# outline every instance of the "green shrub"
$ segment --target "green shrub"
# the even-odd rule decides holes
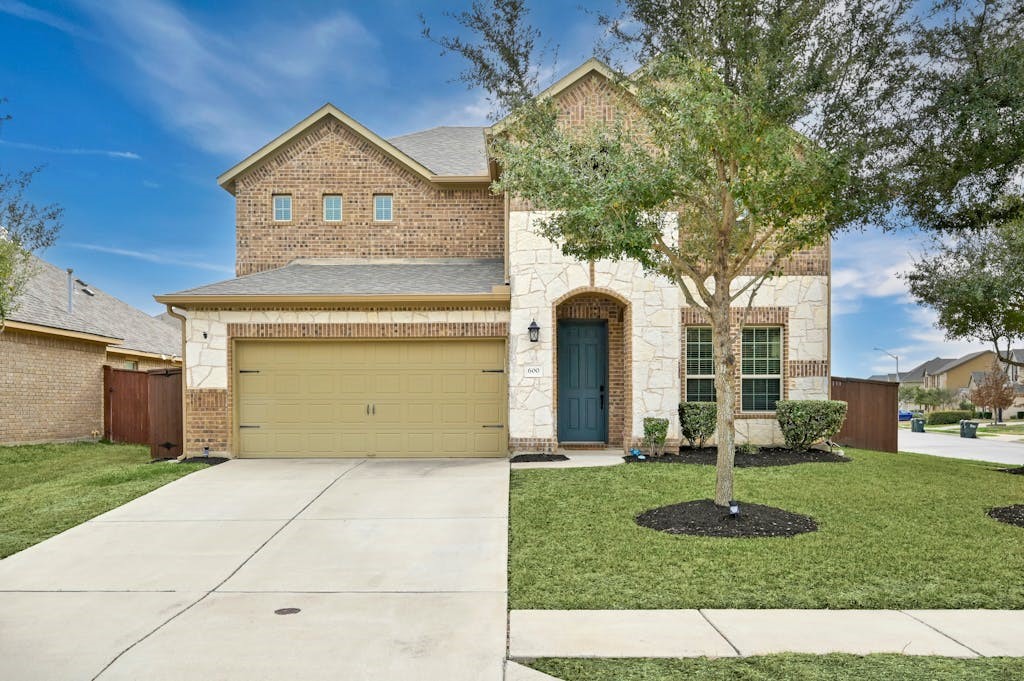
[[[959,423],[959,421],[972,418],[975,414],[971,411],[935,411],[926,414],[926,424],[931,425],[942,425]]]
[[[969,411],[973,413],[975,410],[975,406],[970,401],[961,401],[958,408],[962,411]]]
[[[679,405],[679,413],[681,434],[688,442],[691,447],[703,447],[706,441],[714,434],[717,423],[717,404],[713,402],[684,402]]]
[[[847,412],[847,403],[842,401],[828,400],[779,400],[776,407],[776,416],[788,448],[798,450],[804,450],[817,442],[831,438],[840,430]]]
[[[652,456],[659,456],[664,454],[668,428],[669,423],[668,419],[647,417],[643,419],[644,431],[644,445]]]
[[[750,443],[745,443],[736,446],[736,453],[746,455],[753,456],[759,453],[760,449],[757,445]]]

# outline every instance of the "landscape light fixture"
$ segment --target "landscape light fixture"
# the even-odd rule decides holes
[[[539,342],[539,336],[540,328],[535,319],[529,324],[528,330],[530,342]]]
[[[729,500],[729,508],[730,516],[735,519],[739,517],[740,511],[739,502],[735,500]]]

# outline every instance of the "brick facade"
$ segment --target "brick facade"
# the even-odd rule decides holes
[[[442,188],[411,172],[336,119],[328,118],[295,140],[271,158],[239,177],[236,184],[236,269],[239,276],[282,266],[297,258],[359,257],[363,258],[428,257],[504,258],[504,200],[485,185],[458,189]],[[393,195],[393,219],[390,223],[373,221],[373,195],[380,193]],[[340,194],[343,198],[343,218],[341,222],[324,222],[322,200],[324,194]],[[272,212],[272,194],[292,194],[292,221],[275,223]]]
[[[29,333],[6,329],[0,333],[0,425],[0,444],[53,441],[98,438],[103,429],[102,398],[102,369],[106,355],[106,345],[67,338]]]
[[[230,402],[227,389],[193,389],[186,389],[186,409],[185,416],[186,432],[185,453],[189,455],[199,455],[203,453],[203,448],[208,447],[212,453],[222,453],[228,450],[230,439]]]

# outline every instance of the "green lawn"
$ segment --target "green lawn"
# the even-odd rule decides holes
[[[0,559],[8,556],[205,466],[201,464],[150,464],[149,449],[143,446],[88,443],[72,443],[0,447]]]
[[[788,654],[735,659],[708,659],[704,658],[660,660],[650,659],[629,660],[625,659],[598,660],[592,659],[545,659],[533,661],[530,666],[566,681],[777,681],[855,681],[876,680],[909,681],[1011,681],[1024,677],[1024,658],[1000,658],[960,659],[890,655],[855,656],[851,655],[799,655]]]
[[[714,467],[670,464],[513,471],[511,484],[510,607],[516,609],[793,608],[1023,608],[1024,600],[1024,529],[995,521],[986,515],[987,508],[1024,502],[1024,477],[995,472],[993,465],[912,454],[894,454],[848,450],[854,462],[736,469],[736,487],[739,500],[781,507],[816,518],[820,531],[789,538],[734,539],[675,536],[636,526],[633,517],[646,509],[711,496]]]

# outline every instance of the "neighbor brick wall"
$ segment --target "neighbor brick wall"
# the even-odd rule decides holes
[[[140,371],[147,371],[156,369],[171,368],[180,368],[182,363],[169,360],[117,354],[107,351],[104,364],[117,369],[125,369],[132,370],[133,365],[135,370]]]
[[[236,179],[236,203],[237,275],[242,275],[279,267],[296,258],[358,257],[363,258],[414,257],[462,257],[499,259],[504,257],[504,199],[483,186],[461,189],[441,188],[412,172],[334,118],[319,123],[268,160]],[[393,222],[373,222],[373,194],[393,193]],[[292,221],[274,222],[271,196],[279,192],[293,195]],[[341,194],[343,198],[343,221],[323,222],[322,195]]]
[[[0,444],[96,438],[102,432],[102,368],[105,358],[105,346],[101,344],[6,329],[0,333]]]

